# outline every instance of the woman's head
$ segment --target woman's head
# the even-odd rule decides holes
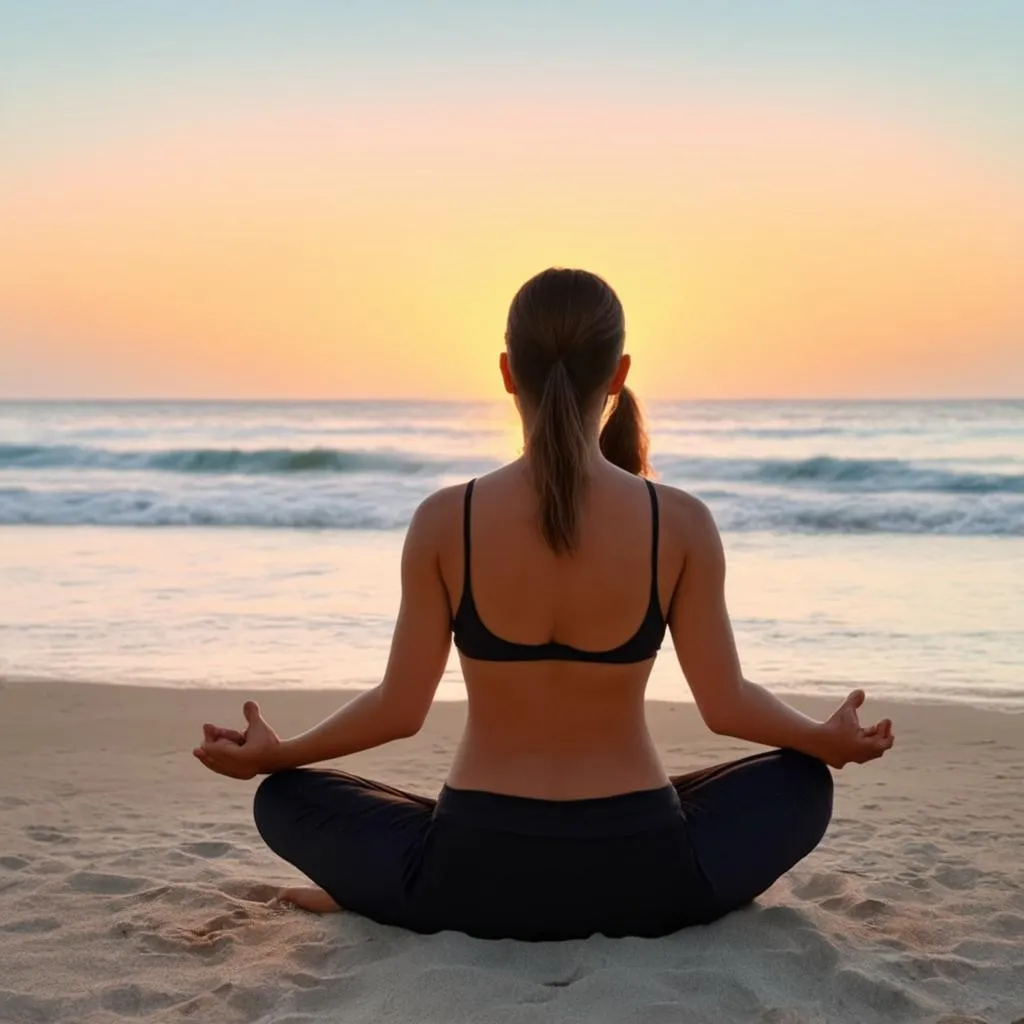
[[[636,399],[624,385],[630,358],[624,355],[625,324],[622,306],[613,289],[597,275],[581,270],[551,268],[533,277],[518,290],[509,310],[502,367],[507,389],[516,395],[526,426],[527,450],[541,505],[541,528],[546,540],[556,552],[572,552],[576,543],[580,504],[600,419],[609,397],[614,396],[615,406],[600,432],[600,449],[605,458],[633,474],[647,473],[647,440]]]

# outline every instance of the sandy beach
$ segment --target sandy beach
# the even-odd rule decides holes
[[[834,822],[822,846],[751,907],[714,924],[655,940],[590,940],[553,944],[477,941],[452,932],[420,937],[349,914],[323,918],[265,905],[273,886],[298,877],[262,847],[250,818],[254,784],[212,777],[188,754],[202,720],[234,721],[240,693],[5,681],[0,694],[0,1021],[11,1022],[115,1022],[131,1021],[302,1022],[729,1022],[861,1024],[886,1021],[1007,1024],[1024,1018],[1024,736],[1021,717],[954,706],[876,705],[873,713],[891,715],[900,733],[896,749],[883,761],[838,772]],[[463,704],[440,703],[419,736],[348,760],[351,769],[430,794],[440,785],[463,718]],[[746,753],[746,746],[707,734],[691,705],[655,703],[648,708],[652,730],[670,770],[681,770]],[[349,697],[344,691],[261,693],[265,714],[285,732],[303,728]],[[801,699],[809,713],[825,712],[825,705]]]

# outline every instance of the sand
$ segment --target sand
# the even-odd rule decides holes
[[[751,907],[714,924],[655,940],[603,938],[544,944],[478,941],[453,932],[421,937],[349,914],[321,917],[265,905],[272,886],[300,877],[262,847],[249,817],[254,783],[214,778],[188,755],[203,720],[233,722],[243,695],[236,692],[131,688],[6,680],[0,691],[0,1021],[55,1022],[408,1022],[729,1022],[861,1024],[896,1021],[1007,1024],[1024,1016],[1024,717],[948,706],[878,705],[872,713],[892,715],[899,733],[897,747],[883,762],[838,772],[834,822],[822,846]],[[440,785],[464,715],[463,704],[439,704],[419,736],[347,760],[346,767],[430,794]],[[683,770],[748,752],[747,746],[708,735],[690,705],[651,704],[650,725],[670,770]],[[264,712],[284,732],[306,727],[349,696],[338,692],[262,693]],[[803,699],[801,707],[820,714],[826,706]]]

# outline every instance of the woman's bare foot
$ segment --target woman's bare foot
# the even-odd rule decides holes
[[[314,886],[283,887],[277,894],[276,901],[280,903],[288,903],[310,912],[319,914],[337,912],[342,909],[326,891]]]

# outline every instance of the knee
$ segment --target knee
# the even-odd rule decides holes
[[[833,778],[829,767],[820,759],[791,750],[783,750],[779,752],[785,761],[787,770],[787,780],[798,803],[801,821],[805,823],[805,833],[809,850],[817,845],[823,836],[831,820],[833,805]]]
[[[295,785],[302,773],[301,770],[293,769],[273,773],[265,777],[259,785],[255,793],[253,803],[253,815],[256,826],[263,839],[272,848],[276,847],[275,839],[282,831],[281,826],[285,824],[289,813],[294,813],[295,805]]]

